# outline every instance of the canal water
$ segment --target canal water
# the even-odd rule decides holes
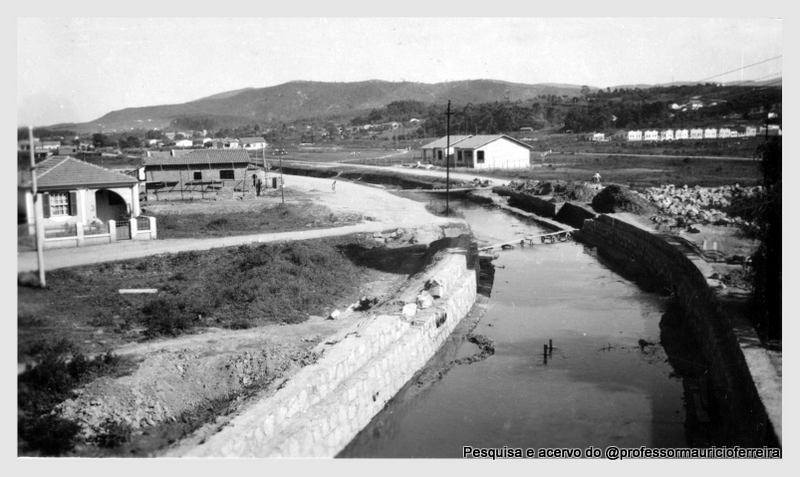
[[[681,447],[689,445],[685,428],[684,383],[675,373],[661,344],[659,323],[668,306],[666,297],[644,292],[603,265],[589,249],[578,243],[568,242],[502,251],[495,261],[494,283],[490,298],[485,299],[485,313],[472,330],[465,330],[467,319],[458,327],[454,336],[428,365],[436,377],[431,384],[412,379],[341,453],[339,457],[462,457],[462,446],[485,447],[580,447]],[[456,201],[457,210],[464,215],[479,243],[497,243],[519,236],[548,232],[527,220],[465,201]],[[446,367],[443,363],[474,354],[478,347],[464,338],[468,334],[485,336],[493,342],[495,354],[476,362]],[[543,349],[552,339],[553,351]]]

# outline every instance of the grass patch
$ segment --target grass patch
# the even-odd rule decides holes
[[[163,239],[176,238],[192,238],[215,237],[270,232],[279,232],[295,230],[349,225],[358,221],[353,217],[340,218],[323,208],[291,204],[274,206],[267,205],[250,210],[236,211],[225,211],[202,213],[151,213],[157,219],[158,229],[158,237]]]
[[[159,336],[173,336],[210,326],[240,329],[271,323],[291,323],[304,321],[309,314],[319,314],[355,292],[369,266],[355,263],[345,254],[343,246],[354,241],[347,237],[282,244],[266,244],[216,249],[202,252],[195,251],[57,270],[48,273],[48,289],[18,285],[18,356],[23,362],[32,356],[28,345],[43,336],[61,336],[80,344],[82,352],[97,352],[132,341]],[[155,288],[160,291],[154,295],[119,295],[119,288]]]

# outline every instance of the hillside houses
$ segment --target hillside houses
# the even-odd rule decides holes
[[[740,130],[730,127],[722,127],[718,128],[709,126],[702,128],[698,127],[689,129],[642,130],[630,130],[622,137],[631,142],[640,141],[661,141],[684,140],[727,139],[735,138],[750,137],[765,134],[763,127],[759,128],[752,126],[747,126]],[[782,131],[779,125],[769,125],[767,135],[782,135]]]

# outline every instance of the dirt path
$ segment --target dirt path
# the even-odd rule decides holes
[[[301,176],[284,175],[286,188],[302,191],[306,200],[297,203],[307,202],[309,197],[314,201],[329,208],[334,212],[359,214],[367,218],[364,222],[348,226],[274,233],[267,233],[200,239],[174,239],[147,241],[124,241],[111,244],[74,248],[45,250],[44,256],[47,270],[111,261],[135,258],[151,255],[192,250],[202,250],[246,244],[301,240],[345,235],[363,232],[377,232],[393,228],[413,228],[425,226],[439,226],[455,220],[434,216],[425,209],[424,204],[393,195],[381,189],[338,180],[334,191],[332,187],[333,180]],[[17,263],[18,272],[37,270],[36,252],[19,252]]]
[[[400,173],[411,176],[415,176],[445,178],[447,172],[443,169],[434,169],[412,168],[397,166],[393,166],[389,167],[349,163],[345,162],[337,163],[334,162],[326,163],[298,160],[288,160],[284,163],[294,163],[306,165],[311,165],[321,169],[330,168],[334,169],[340,166],[345,166],[348,168],[360,168],[375,171],[390,171],[396,173]],[[464,167],[459,170],[451,169],[450,176],[453,179],[471,181],[476,178],[491,181],[492,185],[506,185],[511,179],[506,179],[481,175],[479,171],[469,172],[464,172]]]

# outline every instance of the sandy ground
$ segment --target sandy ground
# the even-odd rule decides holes
[[[310,201],[327,207],[335,213],[356,214],[364,217],[364,221],[355,225],[330,228],[200,239],[174,239],[143,241],[123,241],[110,244],[75,248],[45,250],[44,255],[46,269],[52,269],[140,257],[150,255],[191,250],[203,250],[244,244],[299,240],[345,235],[362,232],[378,232],[394,228],[435,227],[458,220],[434,216],[427,211],[422,203],[393,195],[381,189],[339,180],[332,191],[333,180],[301,176],[284,175],[286,190],[301,192],[299,197],[294,193],[287,194],[287,200],[302,204]],[[18,272],[37,270],[36,252],[19,252],[17,263]],[[269,200],[278,201],[280,196],[271,196]]]

